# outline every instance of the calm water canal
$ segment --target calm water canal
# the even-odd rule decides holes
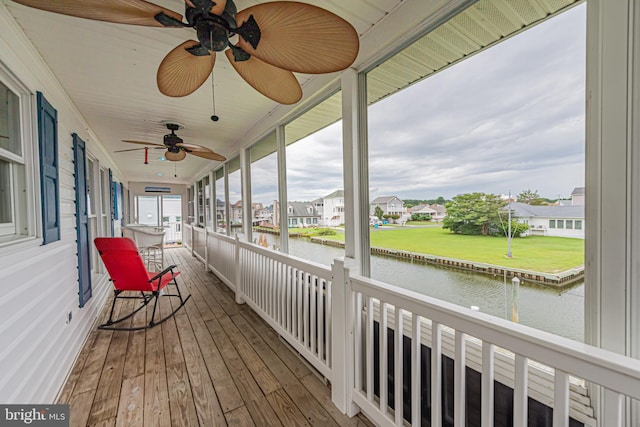
[[[378,280],[430,296],[467,307],[478,306],[480,311],[511,320],[512,289],[510,280],[505,284],[502,276],[497,277],[460,271],[427,264],[413,263],[393,258],[374,255],[371,261],[372,277]],[[522,324],[570,338],[579,341],[583,341],[584,329],[584,282],[580,282],[568,288],[561,290],[525,282],[520,288],[519,320]],[[312,243],[304,238],[289,238],[289,244],[292,255],[326,265],[330,265],[334,259],[344,255],[343,249]],[[273,236],[267,235],[268,244],[273,244]],[[258,234],[254,232],[254,238],[259,238]]]

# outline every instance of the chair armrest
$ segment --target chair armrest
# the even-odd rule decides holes
[[[158,279],[164,275],[169,272],[173,273],[173,271],[172,270],[178,266],[175,265],[171,265],[160,272],[149,280],[149,282],[152,282]]]

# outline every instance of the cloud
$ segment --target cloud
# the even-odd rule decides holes
[[[501,194],[534,188],[543,197],[568,196],[575,186],[584,186],[585,120],[585,71],[586,7],[581,5],[380,101],[369,108],[369,177],[370,197],[393,195],[406,198],[432,198],[476,191]],[[342,165],[342,133],[339,122],[287,147],[288,200],[312,200],[343,188]],[[263,201],[260,194],[275,194],[273,186],[277,184],[277,172],[273,161],[267,168],[256,164],[252,168],[252,193],[255,201]],[[257,181],[264,184],[254,185],[255,176],[265,176]]]

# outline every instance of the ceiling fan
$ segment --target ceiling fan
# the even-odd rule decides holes
[[[189,95],[201,86],[212,72],[217,52],[224,51],[231,64],[244,80],[260,93],[281,104],[294,104],[302,98],[302,90],[293,72],[312,74],[328,73],[343,70],[352,64],[358,53],[359,39],[356,31],[346,20],[320,7],[293,1],[277,1],[258,4],[238,12],[233,0],[185,0],[185,23],[181,15],[173,11],[143,0],[14,0],[15,2],[42,10],[94,20],[136,25],[175,28],[195,28],[198,40],[185,41],[168,53],[159,66],[157,80],[159,91],[168,96],[177,97]]]
[[[184,159],[188,153],[200,157],[212,160],[225,161],[225,157],[203,146],[184,143],[182,138],[176,135],[175,131],[179,130],[182,126],[174,123],[165,123],[166,127],[172,132],[163,136],[163,144],[129,140],[121,140],[124,142],[152,146],[156,149],[166,149],[164,156],[167,160],[174,161],[180,161]],[[120,150],[114,152],[124,152],[140,150],[148,150],[148,147],[140,148]]]

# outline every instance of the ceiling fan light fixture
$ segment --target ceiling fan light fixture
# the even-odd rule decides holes
[[[167,150],[164,155],[167,160],[172,161],[179,161],[183,160],[186,156],[186,152],[182,150],[177,151],[179,152],[174,153],[168,150]]]

